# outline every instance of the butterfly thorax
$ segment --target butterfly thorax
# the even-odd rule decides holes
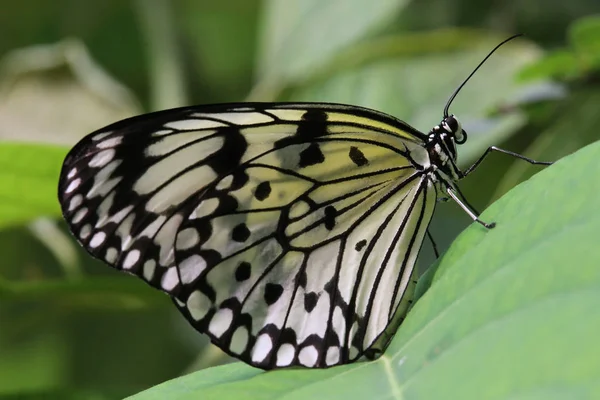
[[[457,157],[456,144],[464,144],[467,138],[467,134],[462,128],[460,123],[452,114],[446,117],[428,133],[426,146],[434,172],[441,173],[453,181],[457,181],[461,178],[462,174],[457,165]]]

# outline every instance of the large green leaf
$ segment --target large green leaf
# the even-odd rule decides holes
[[[600,395],[600,359],[594,351],[600,329],[600,247],[596,245],[600,219],[596,210],[600,208],[600,141],[562,160],[515,188],[494,204],[482,215],[483,219],[497,221],[497,228],[488,231],[476,224],[471,225],[453,244],[440,262],[429,291],[418,301],[397,333],[387,352],[378,360],[323,370],[286,370],[263,373],[240,364],[214,368],[173,380],[133,397],[137,400],[172,398],[181,399],[226,399],[230,398],[293,399],[316,398],[339,399],[415,399],[420,398],[497,399],[593,398]]]

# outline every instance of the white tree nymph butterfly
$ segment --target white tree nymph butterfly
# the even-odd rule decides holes
[[[415,283],[414,266],[438,198],[452,198],[474,219],[490,229],[493,225],[481,222],[462,197],[455,183],[470,173],[489,152],[497,150],[537,163],[524,157],[492,147],[470,168],[462,172],[457,166],[457,146],[467,141],[467,134],[448,109],[460,86],[448,101],[442,121],[426,134],[391,116],[362,107],[324,103],[243,103],[185,107],[139,116],[112,124],[83,138],[67,155],[61,173],[58,192],[63,214],[74,236],[90,254],[116,268],[135,275],[168,294],[192,325],[230,355],[263,369],[292,366],[325,367],[349,363],[363,356],[375,357],[383,352],[408,311]],[[506,40],[491,51],[478,67]]]

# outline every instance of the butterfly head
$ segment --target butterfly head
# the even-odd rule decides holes
[[[440,123],[431,129],[427,138],[427,148],[432,162],[435,166],[454,178],[457,179],[460,174],[456,166],[457,154],[456,145],[465,143],[467,139],[467,134],[456,117],[452,114],[444,117]]]

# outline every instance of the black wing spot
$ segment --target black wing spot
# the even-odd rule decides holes
[[[309,166],[319,164],[325,161],[324,155],[323,154],[318,143],[311,143],[307,148],[300,152],[299,168],[303,168]]]
[[[335,224],[335,218],[337,214],[337,210],[332,206],[328,206],[324,209],[325,219],[324,217],[324,222],[326,229],[331,230],[334,228]]]
[[[243,156],[246,152],[248,144],[245,138],[239,129],[235,127],[228,127],[224,128],[220,128],[219,133],[224,140],[221,150],[211,155],[205,159],[206,163],[214,170],[217,175],[224,175],[229,173],[233,167],[240,165]]]
[[[236,269],[235,273],[235,277],[236,281],[241,282],[242,282],[250,278],[251,274],[251,264],[248,262],[244,261],[240,263]]]
[[[265,302],[266,302],[268,306],[273,304],[279,299],[283,292],[283,286],[282,286],[278,284],[271,283],[267,283],[265,286],[264,297]]]
[[[364,239],[356,243],[355,248],[356,251],[361,251],[367,243],[368,242]]]
[[[245,223],[240,223],[240,224],[234,227],[232,231],[231,237],[233,241],[240,242],[244,242],[248,239],[250,235],[250,231]]]
[[[327,113],[322,110],[316,109],[310,109],[303,114],[301,119],[298,123],[298,129],[294,135],[281,139],[274,143],[274,148],[280,148],[295,144],[305,143],[313,141],[316,138],[327,135]]]
[[[350,149],[349,153],[349,157],[358,167],[366,165],[369,163],[367,159],[364,155],[361,150],[354,146],[353,145]]]
[[[271,192],[271,187],[270,182],[266,181],[264,181],[257,185],[254,195],[257,200],[262,201],[269,197],[269,196]]]
[[[304,301],[304,306],[306,311],[310,313],[315,307],[317,303],[318,297],[317,293],[313,292],[312,292],[305,294]]]

